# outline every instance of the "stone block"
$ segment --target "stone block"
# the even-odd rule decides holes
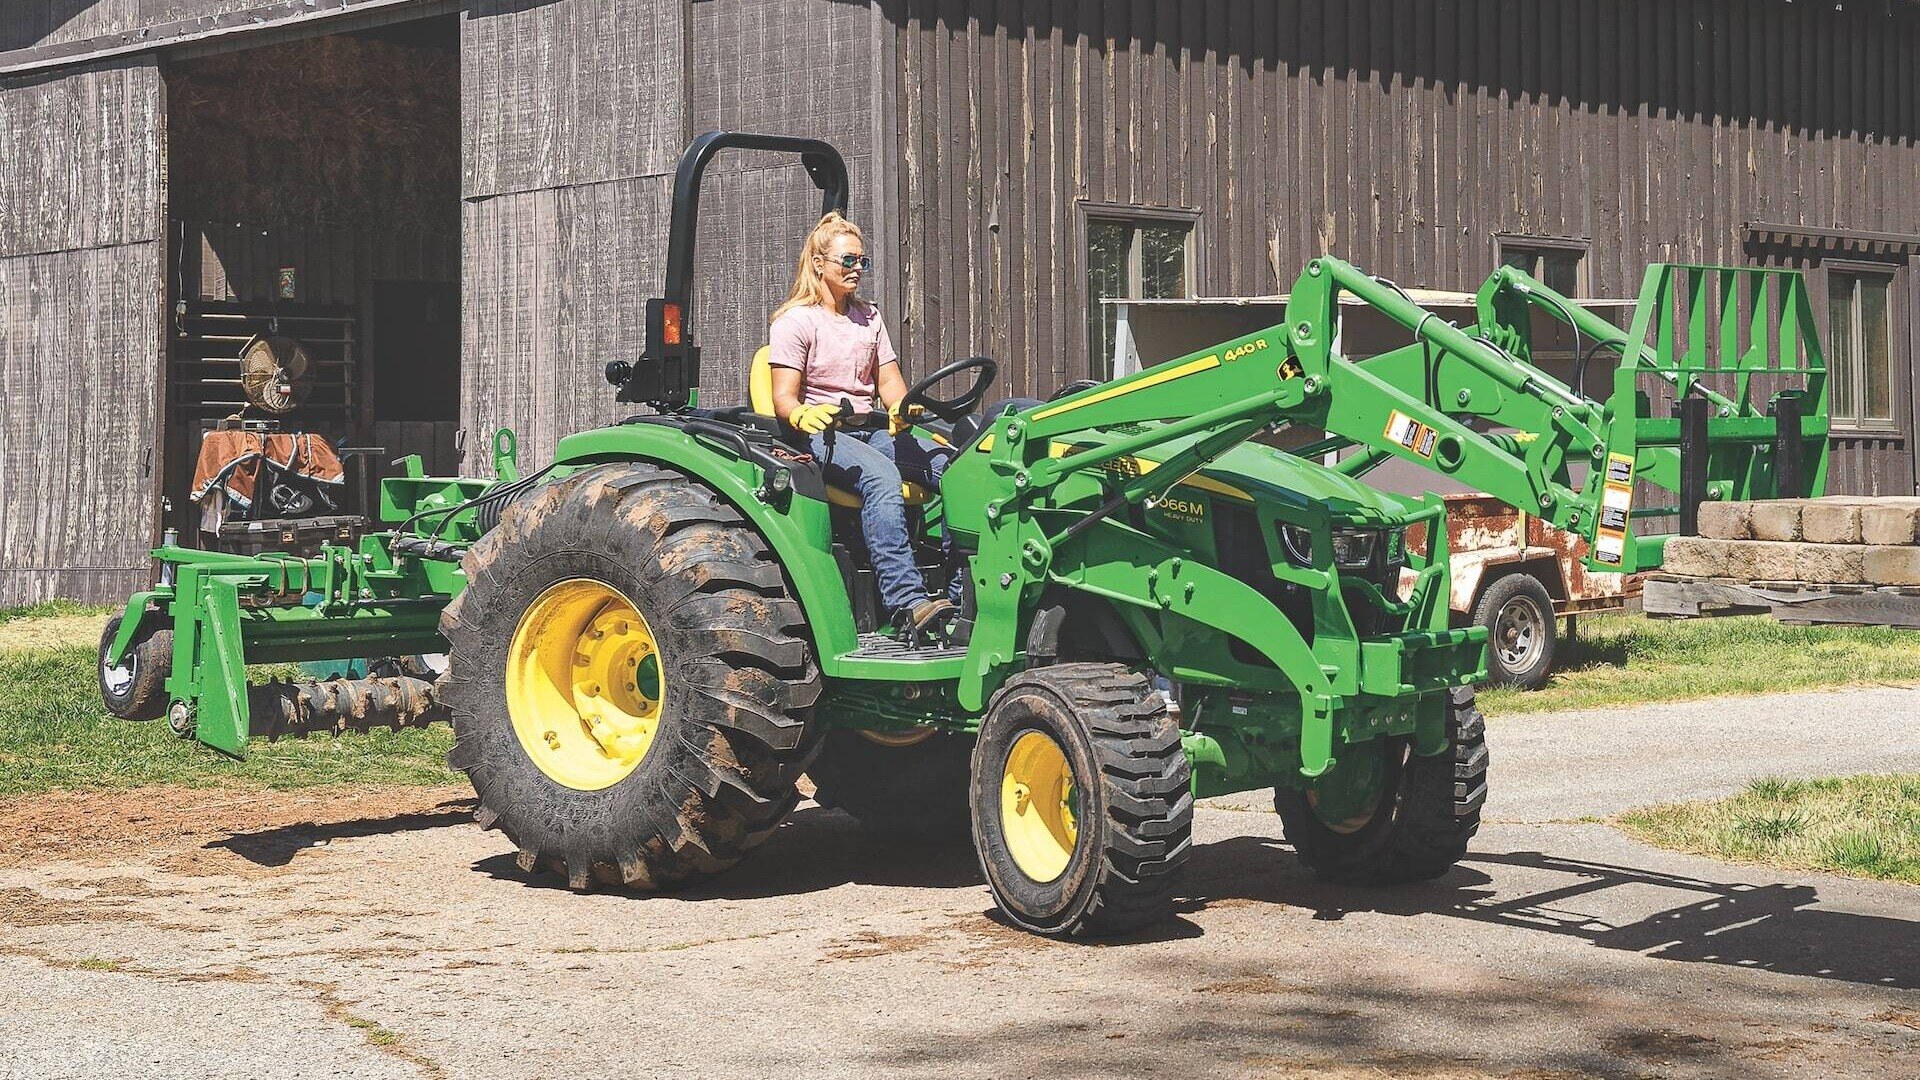
[[[1920,546],[1869,546],[1863,548],[1863,571],[1865,580],[1873,584],[1891,586],[1920,586]]]
[[[1719,503],[1715,502],[1704,502],[1698,508],[1698,522],[1700,537],[1733,540],[1752,539],[1752,502]]]
[[[1795,564],[1798,569],[1796,577],[1806,582],[1837,584],[1857,584],[1866,581],[1863,555],[1867,548],[1857,545],[1823,544],[1804,543],[1792,545]]]
[[[1669,573],[1692,577],[1726,577],[1730,545],[1733,541],[1707,538],[1677,536],[1668,540],[1665,546],[1662,569]]]
[[[1804,540],[1810,543],[1833,544],[1858,544],[1862,542],[1862,505],[1847,501],[1831,500],[1816,500],[1801,507],[1800,526]]]
[[[1862,541],[1870,545],[1914,545],[1920,538],[1920,504],[1910,504],[1903,500],[1884,500],[1862,508]]]
[[[1729,542],[1731,549],[1727,560],[1728,576],[1744,582],[1763,579],[1778,580],[1803,580],[1799,550],[1809,545],[1787,542],[1754,540]]]
[[[1785,542],[1799,541],[1803,538],[1801,514],[1807,500],[1769,500],[1751,503],[1752,536],[1755,540]]]

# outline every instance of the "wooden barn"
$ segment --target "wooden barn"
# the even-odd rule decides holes
[[[1114,328],[1103,298],[1256,295],[1283,291],[1306,259],[1329,250],[1413,287],[1469,289],[1500,261],[1518,262],[1584,295],[1629,297],[1649,260],[1784,264],[1811,269],[1837,380],[1834,490],[1915,493],[1914,373],[1920,333],[1920,8],[1904,0],[1181,0],[6,0],[0,22],[0,606],[60,595],[107,601],[147,581],[146,550],[164,527],[192,528],[186,497],[199,439],[237,406],[236,352],[261,334],[297,338],[311,354],[304,400],[288,422],[325,434],[347,452],[349,499],[361,498],[391,458],[416,451],[441,470],[485,468],[484,433],[510,424],[535,460],[563,433],[621,416],[601,367],[639,351],[643,299],[660,288],[670,175],[689,136],[716,127],[829,138],[847,155],[876,267],[872,286],[912,367],[981,352],[1000,358],[1011,392],[1039,393],[1104,370]],[[703,204],[698,301],[709,403],[740,400],[743,368],[785,286],[817,200],[797,167],[745,155],[720,161]]]

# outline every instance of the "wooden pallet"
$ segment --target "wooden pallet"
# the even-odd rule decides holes
[[[1684,618],[1768,613],[1783,623],[1869,625],[1920,629],[1920,587],[1812,583],[1792,581],[1743,581],[1656,573],[1646,577],[1642,602],[1645,613],[1651,617]]]

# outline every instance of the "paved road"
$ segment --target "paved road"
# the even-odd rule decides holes
[[[1204,807],[1182,916],[1151,938],[1112,945],[1051,944],[997,924],[965,848],[915,849],[863,840],[840,814],[807,807],[750,862],[688,896],[573,895],[522,880],[497,837],[463,823],[459,806],[424,798],[414,812],[363,821],[341,806],[315,805],[316,824],[212,836],[166,835],[120,855],[28,859],[0,869],[0,1075],[47,1077],[652,1077],[1529,1077],[1911,1077],[1920,1047],[1920,890],[1826,876],[1785,874],[1650,850],[1577,816],[1617,810],[1626,792],[1709,794],[1759,772],[1860,769],[1859,759],[1781,763],[1780,750],[1853,710],[1880,714],[1879,768],[1920,767],[1911,732],[1920,692],[1864,691],[1701,706],[1710,724],[1622,757],[1616,739],[1666,733],[1686,712],[1497,719],[1492,732],[1502,798],[1468,861],[1437,884],[1377,892],[1316,885],[1279,841],[1273,815]]]

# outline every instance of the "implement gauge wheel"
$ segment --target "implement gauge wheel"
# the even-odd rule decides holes
[[[875,732],[845,729],[829,730],[823,738],[821,751],[807,772],[816,787],[815,799],[821,806],[843,810],[871,832],[887,835],[932,838],[965,836],[970,822],[968,794],[972,740],[924,728],[905,732]]]
[[[1355,746],[1314,791],[1278,788],[1274,799],[1286,837],[1300,858],[1324,879],[1345,884],[1385,885],[1432,879],[1444,874],[1466,854],[1469,839],[1476,833],[1487,792],[1487,750],[1482,716],[1475,706],[1471,687],[1448,691],[1448,749],[1432,758],[1413,755],[1408,738],[1383,738]]]
[[[1015,676],[996,694],[983,721],[973,754],[971,803],[976,850],[993,895],[1009,919],[1030,930],[1052,936],[1098,936],[1129,932],[1170,915],[1172,888],[1190,850],[1193,809],[1189,765],[1164,700],[1148,679],[1117,664],[1075,663],[1041,668]]]
[[[1530,690],[1546,685],[1555,658],[1557,625],[1551,596],[1544,584],[1530,573],[1519,571],[1498,578],[1485,588],[1474,612],[1473,623],[1488,627],[1487,662],[1488,684]]]
[[[109,714],[123,720],[146,721],[155,719],[166,713],[169,702],[164,686],[172,664],[172,629],[154,617],[146,620],[136,632],[119,665],[108,665],[107,657],[120,626],[122,614],[108,619],[102,632],[97,661],[98,685],[103,703]]]
[[[739,514],[695,480],[653,464],[617,464],[583,471],[510,508],[462,562],[470,585],[444,612],[441,627],[452,648],[440,695],[453,712],[456,742],[448,761],[468,774],[479,797],[478,820],[501,830],[518,846],[521,869],[555,871],[577,890],[601,883],[661,889],[730,867],[774,830],[799,798],[795,784],[817,744],[809,722],[821,679],[809,645],[799,634],[803,620],[764,544]]]

